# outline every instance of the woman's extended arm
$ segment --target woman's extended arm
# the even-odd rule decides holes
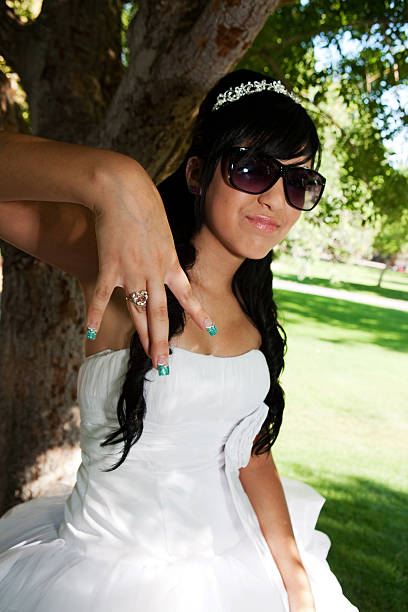
[[[309,581],[298,551],[294,536],[284,493],[278,472],[271,453],[266,453],[258,456],[252,454],[248,465],[240,470],[240,480],[257,516],[263,534],[279,569],[281,575],[288,594],[291,612],[315,612],[315,607]]]
[[[156,367],[159,355],[168,355],[168,318],[164,283],[168,286],[199,327],[205,329],[210,318],[194,295],[187,277],[179,264],[163,203],[155,186],[140,164],[127,156],[110,151],[66,143],[25,135],[0,132],[0,200],[3,204],[0,220],[0,236],[9,241],[25,251],[25,239],[31,244],[27,251],[33,253],[34,237],[29,235],[35,211],[27,215],[26,231],[16,230],[16,240],[13,240],[13,230],[7,227],[7,218],[13,215],[13,203],[24,201],[79,204],[89,209],[94,215],[99,264],[94,294],[87,313],[87,326],[98,330],[105,310],[115,286],[123,287],[126,293],[138,289],[147,288],[149,295],[146,313],[141,313],[128,303],[129,310],[142,344]],[[19,206],[19,221],[25,223],[24,211],[27,207]],[[59,262],[64,256],[64,241],[60,244]],[[47,207],[37,207],[45,218]],[[47,236],[46,231],[41,234],[43,240]]]

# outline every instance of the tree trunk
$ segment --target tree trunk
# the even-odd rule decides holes
[[[138,159],[157,183],[174,170],[186,148],[197,107],[212,86],[241,59],[272,12],[281,4],[283,0],[254,0],[250,2],[237,0],[175,0],[171,1],[151,0],[140,4],[140,8],[129,29],[130,63],[103,122],[90,136],[89,143],[114,149]]]
[[[273,10],[279,6],[280,0],[256,0],[249,2],[234,0],[147,0],[139,2],[139,10],[129,28],[130,64],[125,72],[121,62],[121,0],[44,0],[41,13],[33,23],[21,23],[4,0],[0,0],[0,53],[19,75],[29,101],[32,133],[45,137],[115,149],[138,159],[156,180],[162,178],[178,163],[186,148],[188,135],[197,107],[209,88],[241,58]],[[0,482],[0,513],[19,501],[38,496],[69,473],[74,474],[79,461],[78,448],[79,415],[76,403],[76,377],[83,354],[84,305],[79,286],[73,278],[3,243],[3,288],[0,334],[0,408],[1,412],[0,451],[2,462]],[[0,105],[5,128],[9,129],[5,109]]]
[[[0,407],[1,411],[0,450],[2,465],[0,480],[0,514],[19,501],[24,501],[50,490],[61,480],[72,482],[79,463],[79,412],[76,399],[76,382],[79,365],[83,358],[83,346],[85,314],[82,291],[74,278],[3,243],[3,287],[0,335]],[[0,52],[19,75],[28,97],[32,132],[38,135],[73,142],[84,142],[90,130],[103,116],[123,73],[120,58],[121,4],[119,0],[105,2],[45,0],[41,14],[36,21],[23,26],[5,5],[0,5]]]
[[[0,374],[2,382],[0,394],[1,418],[0,438],[3,467],[0,472],[0,485],[5,501],[5,509],[15,500],[26,500],[41,494],[60,480],[73,477],[79,461],[79,454],[77,445],[79,429],[79,412],[76,402],[76,380],[78,369],[78,357],[81,353],[81,345],[78,341],[78,330],[83,324],[84,310],[82,300],[75,280],[3,242],[1,246],[3,257],[3,287],[1,307],[2,311],[0,333]]]
[[[390,268],[395,263],[397,256],[396,254],[389,256],[386,260],[384,268],[381,270],[379,278],[377,283],[377,287],[381,287],[381,286],[386,270]]]

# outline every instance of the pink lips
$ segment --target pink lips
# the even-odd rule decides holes
[[[256,215],[258,216],[250,217],[248,216],[246,217],[249,222],[262,231],[268,232],[272,232],[279,228],[279,224],[271,218],[260,215]]]

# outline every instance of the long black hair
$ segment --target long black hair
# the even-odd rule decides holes
[[[301,157],[312,162],[313,167],[317,169],[320,163],[321,149],[315,126],[304,108],[287,95],[271,90],[248,94],[235,101],[227,102],[215,110],[213,108],[219,94],[246,83],[272,79],[252,71],[238,70],[223,77],[208,94],[200,107],[194,128],[191,145],[180,167],[158,186],[164,204],[180,264],[187,276],[196,259],[196,250],[191,240],[203,225],[206,194],[219,160],[233,146],[248,146],[255,151],[262,150],[281,160]],[[268,452],[278,436],[284,407],[284,394],[278,380],[283,368],[287,336],[277,320],[277,308],[273,299],[271,263],[272,250],[262,259],[245,259],[232,277],[232,290],[243,311],[253,322],[262,336],[261,350],[264,354],[269,368],[271,384],[265,402],[270,409],[253,445],[252,453],[259,454]],[[141,437],[146,409],[143,390],[145,375],[152,367],[152,361],[146,354],[136,331],[132,337],[127,371],[117,406],[119,428],[107,436],[100,446],[123,443],[122,456],[115,465],[105,471],[114,470],[124,462],[132,446]],[[186,320],[184,310],[169,288],[165,285],[169,320],[169,340],[183,332]],[[192,195],[187,188],[185,173],[187,161],[190,156],[197,156],[203,160],[200,184],[200,195]]]

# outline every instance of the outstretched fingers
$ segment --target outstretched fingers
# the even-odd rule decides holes
[[[147,307],[148,299],[145,306],[138,306],[130,299],[126,299],[127,306],[136,331],[140,341],[147,356],[150,354],[150,346],[148,325],[147,316]],[[146,280],[139,280],[124,288],[126,297],[127,296],[134,292],[146,291]],[[143,301],[143,296],[138,297]]]
[[[97,278],[91,301],[88,308],[86,327],[87,325],[86,336],[88,339],[95,340],[96,335],[99,330],[105,310],[110,300],[113,291],[115,287],[115,278],[108,273],[102,273],[100,272]]]
[[[146,354],[150,356],[153,365],[161,375],[169,374],[168,358],[169,354],[169,323],[165,283],[169,287],[180,304],[200,329],[206,330],[211,336],[217,334],[217,329],[211,318],[194,294],[188,278],[180,265],[176,264],[164,281],[158,276],[144,280],[140,277],[129,285],[127,281],[124,287],[126,296],[135,291],[147,291],[147,300],[145,306],[139,306],[130,299],[126,300],[129,312],[142,345]],[[88,310],[87,317],[87,338],[94,340],[100,327],[103,316],[117,282],[117,274],[108,271],[99,274]]]
[[[200,302],[193,292],[191,285],[187,276],[179,264],[176,269],[169,274],[165,282],[173,293],[187,314],[188,313],[199,328],[207,331],[212,336],[217,333],[217,329],[208,312],[202,307]]]
[[[169,352],[169,323],[166,292],[163,282],[158,278],[154,278],[147,281],[148,298],[147,309],[147,322],[149,330],[150,344],[150,352],[153,365],[157,368],[160,375],[165,375],[169,374],[168,358]]]

